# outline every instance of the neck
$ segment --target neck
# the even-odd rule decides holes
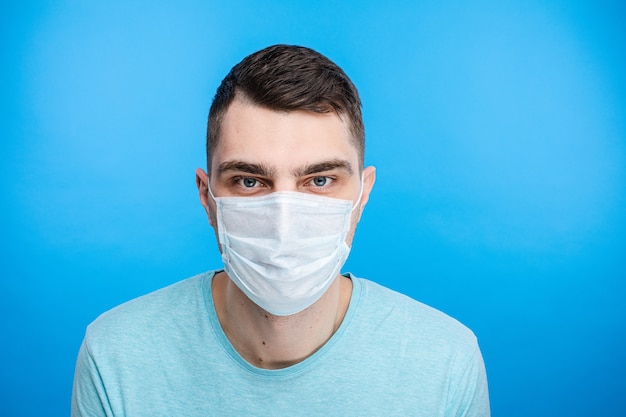
[[[213,280],[213,298],[218,318],[227,337],[235,349],[246,361],[260,368],[279,369],[293,365],[309,357],[326,343],[341,324],[349,305],[352,289],[351,280],[341,276],[337,277],[323,296],[313,305],[299,313],[288,316],[274,316],[256,305],[222,272],[216,275]]]

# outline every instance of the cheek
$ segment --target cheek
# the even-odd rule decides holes
[[[346,238],[346,243],[350,246],[351,246],[353,241],[356,230],[357,225],[360,219],[361,213],[361,208],[357,207],[353,212],[351,216],[351,225],[350,230],[347,235]]]
[[[209,206],[208,210],[207,208],[207,213],[210,225],[212,226],[216,233],[216,235],[218,231],[217,224],[216,212],[214,208]]]
[[[210,208],[208,210],[207,208],[207,213],[209,220],[209,222],[214,231],[215,237],[219,252],[222,253],[222,250],[221,245],[219,239],[219,234],[217,224],[216,214],[215,210],[214,210]]]
[[[207,215],[208,219],[210,225],[215,229],[217,228],[216,209],[216,207],[215,203],[210,196],[208,196],[206,205],[204,205],[205,211]]]

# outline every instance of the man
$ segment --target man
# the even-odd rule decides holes
[[[207,138],[207,171],[195,171],[200,200],[215,231],[225,269],[204,273],[127,303],[99,317],[89,327],[78,358],[71,408],[74,416],[355,416],[489,416],[489,406],[484,365],[474,335],[459,323],[437,311],[369,281],[338,272],[347,258],[357,225],[375,181],[375,168],[363,166],[364,138],[360,100],[356,89],[341,69],[319,53],[303,47],[276,45],[252,54],[236,65],[220,84],[210,111]]]

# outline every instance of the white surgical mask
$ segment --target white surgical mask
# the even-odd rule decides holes
[[[354,208],[351,201],[297,192],[285,191],[275,192],[258,197],[214,197],[209,186],[209,193],[216,202],[218,234],[225,271],[234,283],[256,304],[273,315],[282,316],[295,314],[309,307],[321,297],[332,283],[348,257],[351,248],[344,242],[350,229],[353,210],[360,204],[362,188]]]

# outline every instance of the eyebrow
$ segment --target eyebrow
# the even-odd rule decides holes
[[[317,163],[308,165],[300,169],[294,170],[294,176],[299,177],[319,173],[336,169],[340,169],[346,171],[350,176],[353,172],[352,166],[347,160],[335,159],[331,159],[333,160],[324,161]]]
[[[269,178],[275,176],[276,172],[275,168],[262,164],[253,163],[249,162],[232,160],[234,161],[226,161],[220,164],[218,168],[218,176],[228,171],[237,171],[244,172],[250,174]]]
[[[277,174],[276,168],[263,164],[234,160],[222,162],[218,167],[218,176],[226,172],[231,171],[243,172],[249,174],[269,178],[275,177]],[[292,174],[296,177],[300,177],[338,169],[345,170],[350,176],[353,172],[353,168],[349,161],[340,159],[329,160],[307,165],[301,168],[296,169]]]

